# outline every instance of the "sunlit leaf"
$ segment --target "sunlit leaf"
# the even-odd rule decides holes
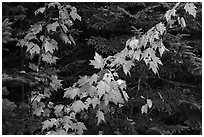
[[[135,38],[137,37],[132,37],[132,38],[126,41],[126,47],[128,45],[133,49],[134,49],[138,48],[139,44],[139,40],[137,39]]]
[[[61,88],[62,84],[61,83],[62,80],[59,80],[57,76],[56,75],[52,75],[51,78],[52,82],[50,84],[52,88],[56,91],[57,91],[57,89]]]
[[[79,19],[77,20],[81,21],[81,17],[77,14],[77,9],[74,7],[73,7],[71,12],[70,13],[71,16],[73,20]]]
[[[95,66],[93,67],[98,69],[101,68],[102,70],[104,63],[103,65],[104,62],[104,58],[103,60],[102,56],[100,56],[96,51],[95,53],[94,60],[90,60],[91,63],[89,64],[91,65]]]
[[[64,105],[60,104],[61,105],[57,105],[54,107],[55,111],[54,112],[56,116],[61,116],[62,114],[62,110],[64,107]]]
[[[74,99],[80,92],[80,89],[78,88],[68,88],[64,90],[66,91],[65,92],[63,97],[68,98]]]
[[[35,16],[40,13],[42,13],[43,14],[45,10],[45,7],[43,7],[39,8],[39,9],[35,11]]]
[[[146,104],[142,106],[141,111],[142,114],[145,113],[147,114],[148,109],[148,105]]]
[[[57,27],[59,26],[59,23],[57,22],[53,22],[55,23],[49,24],[47,25],[47,29],[48,33],[51,31],[55,32]]]
[[[131,75],[130,72],[131,67],[135,65],[134,64],[132,61],[128,61],[124,62],[123,66],[123,70],[126,75],[128,74]]]
[[[100,97],[106,93],[104,92],[109,92],[110,91],[110,87],[106,82],[102,81],[100,81],[97,86],[97,91],[99,92],[97,92],[99,96],[99,98],[102,98]]]
[[[67,44],[71,44],[71,42],[68,37],[66,33],[62,32],[60,33],[60,37],[65,43],[65,44],[69,43]]]
[[[51,120],[47,120],[43,122],[42,123],[42,130],[48,129],[54,126],[55,125],[57,120],[54,118],[49,119]]]
[[[93,108],[94,108],[98,105],[100,104],[100,99],[96,97],[93,98],[93,100],[92,98],[90,103],[92,104]]]
[[[140,61],[140,58],[142,54],[141,50],[139,49],[140,50],[136,50],[133,55],[133,59],[135,59],[139,61]]]
[[[106,122],[105,121],[104,114],[102,111],[98,110],[96,114],[96,116],[98,119],[97,125],[102,121]]]
[[[73,110],[73,111],[77,113],[78,112],[79,112],[85,108],[86,108],[86,105],[80,100],[78,100],[74,102],[71,107]]]
[[[151,99],[147,99],[147,104],[150,109],[152,106],[152,100]]]
[[[186,3],[184,7],[185,11],[187,12],[195,18],[196,16],[196,9],[197,7],[193,4],[195,3]]]
[[[77,122],[76,128],[77,132],[78,135],[82,135],[84,132],[84,130],[87,130],[86,125],[85,127],[84,123],[80,122]]]

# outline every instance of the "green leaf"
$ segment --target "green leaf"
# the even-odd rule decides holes
[[[86,109],[86,105],[80,100],[78,100],[74,102],[71,107],[73,111],[77,113],[84,109],[85,107]]]
[[[64,105],[60,104],[61,105],[57,105],[54,107],[55,111],[54,112],[56,116],[61,116],[62,114],[62,110],[64,107]]]
[[[171,21],[171,16],[175,16],[176,15],[176,11],[173,7],[173,9],[169,10],[165,13],[165,17],[167,21],[168,23],[170,19]]]
[[[47,39],[44,45],[45,49],[45,52],[49,52],[53,54],[54,50],[56,49],[57,51],[58,47],[57,45],[58,43],[53,39],[51,39],[50,43]]]
[[[69,35],[69,39],[75,46],[76,44],[75,42],[74,39],[70,33]]]
[[[35,100],[39,102],[40,102],[41,99],[46,97],[42,94],[37,94],[39,95],[32,95],[30,101],[31,99],[31,102],[35,101]]]
[[[45,111],[43,109],[45,106],[43,102],[34,101],[33,103],[37,102],[35,103],[37,103],[35,108],[34,106],[33,109],[34,109],[33,114],[34,114],[38,116],[39,116]],[[32,103],[32,105],[33,105],[33,104]]]
[[[145,113],[147,114],[148,109],[148,105],[146,104],[142,106],[141,111],[142,114]]]
[[[98,69],[101,68],[102,70],[104,63],[103,65],[104,62],[104,58],[103,60],[102,56],[100,56],[96,51],[95,53],[94,60],[90,60],[91,63],[89,64],[91,65],[95,66],[93,67]]]
[[[57,59],[59,58],[54,56],[53,56],[49,53],[44,53],[46,54],[42,54],[42,60],[50,64],[54,63],[55,64]]]
[[[128,74],[131,75],[130,72],[131,67],[135,65],[134,64],[132,61],[125,61],[123,65],[123,70],[126,75]]]
[[[152,100],[151,99],[147,99],[147,104],[150,109],[152,106]]]
[[[185,11],[187,12],[195,18],[196,16],[196,9],[197,7],[193,4],[195,3],[186,3],[184,7]]]
[[[100,99],[96,97],[92,98],[94,99],[91,99],[90,103],[92,104],[93,108],[94,110],[96,106],[100,104]]]
[[[71,16],[73,20],[79,19],[77,20],[81,21],[81,17],[77,14],[77,9],[74,7],[73,7],[71,12],[70,13]]]
[[[47,26],[47,30],[49,34],[50,30],[54,32],[56,31],[56,29],[59,25],[59,23],[57,22],[53,22],[55,23],[49,24]]]
[[[90,81],[90,78],[87,76],[83,76],[85,77],[80,77],[80,78],[76,83],[80,85],[81,86]]]
[[[116,90],[112,89],[109,93],[109,95],[110,101],[114,102],[117,106],[118,103],[124,103],[124,101],[118,89]]]
[[[28,44],[27,42],[27,46],[26,44],[27,48],[26,52],[29,52],[31,55],[32,56],[35,54],[39,54],[40,52],[40,47],[36,44],[32,43],[34,42],[29,42]]]
[[[135,49],[139,47],[139,41],[140,40],[136,39],[136,37],[134,37],[130,38],[130,39],[126,41],[126,47],[128,45],[133,49]]]
[[[111,72],[107,72],[109,73],[105,73],[103,76],[103,79],[102,80],[106,82],[108,84],[112,83],[110,82],[114,80],[113,74]]]
[[[90,79],[89,84],[92,85],[94,84],[92,83],[96,83],[99,76],[97,74],[93,74]]]
[[[72,121],[70,116],[64,116],[63,119],[63,128],[67,131],[70,129],[72,129],[73,121]]]
[[[106,82],[102,81],[101,81],[99,82],[98,83],[98,84],[96,88],[97,88],[97,92],[99,96],[99,98],[101,98],[103,94],[104,96],[105,92],[109,93],[110,89],[110,87]]]
[[[139,61],[140,61],[140,58],[142,54],[141,50],[139,49],[140,50],[136,50],[133,55],[133,59],[135,59]]]
[[[43,14],[45,10],[45,7],[42,7],[38,9],[35,11],[35,16],[40,13],[42,13]]]
[[[62,80],[59,80],[57,76],[56,75],[52,75],[51,78],[52,82],[50,84],[52,88],[56,91],[57,91],[57,89],[61,88],[62,84],[61,83]]]
[[[71,44],[71,42],[68,37],[66,33],[62,32],[60,33],[60,37],[65,43],[65,44],[69,43],[67,44]]]
[[[29,68],[30,68],[35,71],[38,72],[39,70],[38,66],[34,64],[29,62]]]
[[[122,90],[123,98],[124,96],[125,101],[128,101],[129,96],[128,95],[126,92],[127,91]]]
[[[54,118],[49,119],[51,120],[47,120],[43,122],[42,123],[42,131],[46,129],[48,129],[54,126],[55,125],[57,120]]]
[[[74,99],[78,94],[79,96],[80,90],[79,88],[66,88],[65,90],[67,91],[65,92],[63,97],[65,98],[69,98]]]
[[[76,125],[77,134],[80,135],[82,135],[84,132],[84,130],[88,130],[87,129],[84,124],[85,123],[79,122],[77,122]]]
[[[98,119],[97,125],[103,120],[105,123],[104,113],[102,111],[98,110],[96,114],[96,116]]]

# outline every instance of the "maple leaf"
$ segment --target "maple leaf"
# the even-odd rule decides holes
[[[63,119],[63,126],[66,131],[67,131],[71,128],[73,127],[70,125],[73,125],[73,123],[70,116],[64,116]]]
[[[36,101],[40,102],[41,98],[45,98],[46,97],[42,94],[37,94],[39,95],[33,95],[31,98],[31,102]]]
[[[126,92],[127,91],[122,90],[123,98],[124,96],[125,101],[128,101],[129,96],[128,95]]]
[[[104,113],[102,111],[98,110],[96,114],[96,116],[98,119],[97,125],[103,120],[105,123]]]
[[[78,88],[66,88],[65,90],[67,91],[65,92],[63,97],[74,99],[80,92],[80,89]]]
[[[186,27],[186,23],[184,18],[183,17],[179,17],[177,18],[179,25],[180,23],[181,27],[184,27],[182,28]]]
[[[30,53],[32,57],[35,53],[38,54],[40,53],[40,47],[36,44],[32,43],[34,42],[29,42],[28,44],[27,42],[27,46],[26,44],[27,48],[26,52],[30,52]]]
[[[49,24],[47,26],[47,30],[49,34],[50,30],[54,32],[56,31],[56,29],[59,25],[59,23],[57,22],[53,22],[55,23]]]
[[[131,67],[135,65],[134,64],[132,61],[125,61],[123,65],[123,70],[126,75],[128,74],[131,75],[130,72]]]
[[[45,107],[44,103],[42,102],[35,101],[32,103],[36,104],[35,103],[37,104],[35,106],[32,104],[34,106],[33,109],[34,109],[33,114],[37,115],[38,116],[42,115],[40,114],[44,112],[43,108]]]
[[[99,96],[99,98],[102,98],[100,97],[106,93],[104,92],[109,92],[110,91],[110,87],[106,82],[102,81],[100,81],[97,86],[97,91],[99,92],[97,92]]]
[[[94,83],[96,83],[99,76],[97,74],[93,74],[90,79],[89,84],[92,85]]]
[[[30,68],[35,71],[38,72],[39,70],[38,66],[34,64],[29,62],[29,68]]]
[[[73,110],[73,111],[77,113],[78,112],[79,112],[85,108],[86,108],[86,105],[80,100],[78,100],[74,102],[71,107]]]
[[[169,10],[165,13],[165,17],[167,21],[168,23],[171,18],[171,16],[175,16],[176,15],[176,11],[173,7],[173,9]]]
[[[133,49],[135,49],[139,47],[139,41],[140,40],[136,39],[136,37],[133,37],[129,39],[126,41],[126,47],[128,45]]]
[[[29,30],[33,36],[33,33],[35,35],[41,31],[42,31],[42,22],[37,22],[36,24],[32,25],[30,29]]]
[[[155,33],[159,31],[160,33],[160,35],[162,35],[166,29],[165,25],[163,24],[165,23],[160,22],[160,23],[156,25],[156,30],[158,31],[155,31]]]
[[[75,42],[74,39],[70,33],[69,36],[68,36],[70,41],[75,45],[77,44]]]
[[[68,31],[67,27],[65,25],[61,23],[60,25],[62,27],[63,31],[65,31],[63,32],[64,34],[66,34],[66,32]],[[65,33],[64,32],[65,32]]]
[[[52,82],[50,84],[52,88],[56,91],[57,91],[57,89],[61,88],[62,84],[61,83],[62,80],[59,80],[57,76],[56,75],[52,75],[51,78]]]
[[[148,105],[146,104],[142,106],[141,111],[142,114],[145,113],[147,114],[148,109]]]
[[[51,120],[47,120],[43,122],[42,123],[42,131],[49,128],[53,127],[56,123],[57,120],[54,118],[49,119]]]
[[[49,117],[50,116],[50,112],[52,112],[47,108],[45,109],[44,110],[43,116],[45,117]]]
[[[61,105],[57,105],[54,107],[55,111],[54,112],[56,116],[61,116],[62,114],[62,110],[64,107],[64,105],[60,104]]]
[[[90,81],[90,77],[86,76],[82,77],[80,77],[80,78],[76,83],[80,85],[81,86]]]
[[[160,43],[159,51],[161,58],[164,52],[165,51],[169,51],[163,44],[162,40]]]
[[[62,32],[60,33],[60,37],[65,43],[66,45],[66,43],[71,44],[71,42],[68,37],[66,33]]]
[[[140,50],[136,50],[133,55],[133,59],[135,59],[139,61],[140,61],[140,58],[142,54],[141,50],[139,49]]]
[[[155,73],[154,74],[158,73],[158,69],[157,71],[158,67],[157,63],[155,63],[152,61],[148,63],[150,64],[150,68],[151,69],[153,69],[151,70]]]
[[[73,7],[71,12],[70,13],[71,16],[73,20],[79,19],[77,20],[81,21],[81,17],[77,14],[77,9],[74,7]]]
[[[103,76],[103,81],[104,81],[108,84],[112,83],[110,82],[114,80],[113,74],[110,72],[109,73],[105,73]]]
[[[186,3],[184,7],[185,11],[187,12],[195,18],[196,16],[196,9],[197,7],[193,4],[195,3]]]
[[[44,14],[42,13],[45,11],[45,7],[42,7],[38,9],[35,11],[35,16],[40,13]]]
[[[100,56],[96,51],[95,53],[94,60],[90,60],[91,63],[89,64],[91,65],[95,66],[93,67],[98,69],[101,68],[102,70],[104,63],[103,65],[104,62],[104,58],[103,60],[102,56]]]
[[[147,104],[150,109],[152,106],[152,100],[151,99],[147,99]]]
[[[57,129],[57,130],[50,133],[49,135],[68,135],[68,134],[65,130],[60,128],[61,129]]]
[[[76,125],[77,134],[81,135],[85,132],[83,131],[88,129],[86,127],[84,124],[85,123],[80,122],[77,122]]]
[[[100,105],[100,99],[96,97],[92,98],[94,99],[91,99],[90,103],[92,104],[93,108],[94,109],[99,103]]]
[[[124,103],[123,99],[119,91],[120,90],[116,90],[112,89],[109,93],[110,102],[111,101],[115,103],[115,104],[120,103]]]
[[[58,44],[53,38],[50,43],[47,39],[44,45],[45,49],[45,53],[46,52],[50,51],[48,52],[53,53],[55,49],[57,50],[58,49],[57,44]]]

